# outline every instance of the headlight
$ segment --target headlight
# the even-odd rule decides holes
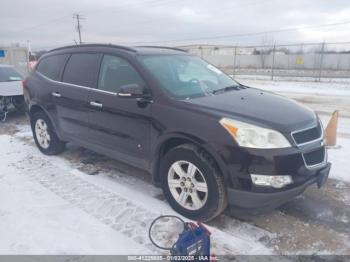
[[[274,130],[264,128],[243,122],[227,118],[221,118],[220,123],[231,135],[239,145],[243,147],[256,148],[266,149],[277,148],[282,148],[291,147],[291,146],[287,139],[280,133]]]

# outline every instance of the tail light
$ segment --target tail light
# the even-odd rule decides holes
[[[27,84],[28,84],[28,79],[26,78],[22,80],[23,91],[24,99],[26,104],[29,104],[30,99],[31,101],[32,96]]]
[[[27,78],[26,78],[22,80],[22,85],[24,89],[27,88],[27,82],[28,82]]]

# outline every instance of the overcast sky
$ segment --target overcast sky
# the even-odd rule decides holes
[[[0,31],[0,45],[15,43],[25,44],[29,39],[33,50],[48,49],[68,44],[74,44],[74,40],[78,41],[78,35],[75,28],[75,22],[72,17],[73,13],[81,13],[85,18],[82,22],[82,35],[84,43],[98,42],[119,44],[180,45],[193,43],[208,44],[261,44],[265,42],[288,43],[332,41],[337,42],[350,41],[350,0],[217,0],[134,0],[130,1],[108,0],[91,1],[83,0],[58,1],[42,0],[1,0]],[[284,30],[289,28],[298,29],[283,32],[265,33],[260,32]]]

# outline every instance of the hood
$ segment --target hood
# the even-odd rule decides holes
[[[219,117],[227,117],[259,125],[268,128],[277,130],[283,132],[289,132],[307,127],[317,123],[317,119],[315,113],[310,109],[292,100],[273,93],[253,88],[244,88],[244,89],[228,91],[216,95],[186,100],[186,102],[208,112],[216,115]]]
[[[23,95],[23,91],[22,82],[20,81],[10,81],[6,82],[0,82],[0,96],[12,96]]]

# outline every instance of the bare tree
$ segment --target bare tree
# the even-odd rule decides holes
[[[273,48],[274,42],[275,42],[273,37],[271,36],[265,35],[262,37],[261,46],[259,52],[261,61],[261,65],[262,69],[265,69],[266,65],[266,61],[268,56]]]

